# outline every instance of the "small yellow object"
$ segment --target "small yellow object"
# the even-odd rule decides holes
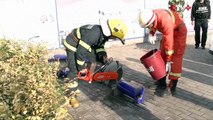
[[[74,108],[75,108],[79,107],[79,103],[77,99],[75,97],[71,97],[69,103],[70,101],[70,105]]]
[[[72,82],[67,84],[67,87],[70,88],[76,88],[78,86],[78,82],[74,81]]]
[[[81,92],[78,88],[75,92],[76,94],[80,94]]]

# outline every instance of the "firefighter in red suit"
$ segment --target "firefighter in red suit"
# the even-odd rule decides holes
[[[182,63],[186,45],[187,29],[181,16],[177,12],[164,9],[159,9],[151,10],[145,9],[140,11],[138,20],[141,27],[146,28],[148,28],[150,32],[150,35],[154,36],[155,32],[158,31],[162,33],[162,39],[160,43],[160,46],[161,54],[165,62],[166,68],[167,73],[168,71],[168,77],[170,81],[168,85],[166,81],[167,75],[161,79],[159,80],[157,85],[156,90],[165,92],[167,89],[173,96],[175,93],[178,80],[181,76],[182,70]],[[154,39],[150,39],[150,43],[154,43]]]

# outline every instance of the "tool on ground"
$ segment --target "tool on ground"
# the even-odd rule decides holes
[[[75,96],[71,96],[71,97],[69,102],[72,107],[75,108],[79,107],[79,103]]]
[[[71,88],[69,89],[76,88],[78,86],[78,82],[74,81],[66,83],[67,88]]]
[[[74,108],[80,107],[79,106],[79,100],[78,102],[77,97],[80,93],[80,90],[78,89],[76,90],[71,92],[69,96],[69,104]]]
[[[131,82],[126,81],[123,79],[122,79],[118,82],[117,89],[123,93],[125,95],[126,95],[132,99],[133,99],[136,104],[140,104],[144,102],[144,89],[143,85],[134,81],[129,81]]]
[[[123,73],[121,66],[120,66],[118,61],[114,61],[111,59],[109,59],[107,63],[101,66],[96,64],[97,63],[93,63],[90,67],[90,69],[86,68],[87,69],[81,70],[78,74],[78,78],[82,80],[86,81],[90,83],[93,81],[113,81],[120,80],[121,77]]]

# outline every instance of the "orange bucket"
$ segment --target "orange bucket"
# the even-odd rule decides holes
[[[143,64],[154,80],[159,80],[165,76],[166,76],[166,70],[165,63],[163,59],[159,50],[155,49],[154,49],[150,51],[144,55],[140,58],[141,63]]]

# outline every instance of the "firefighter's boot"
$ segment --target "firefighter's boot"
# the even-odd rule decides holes
[[[159,84],[159,80],[155,80],[154,83],[154,85],[158,85]]]
[[[156,95],[161,97],[165,95],[168,95],[168,92],[166,88],[167,88],[166,80],[166,76],[164,77],[159,80],[158,79],[158,83],[156,87],[155,92]]]
[[[170,82],[168,86],[168,90],[172,95],[172,96],[176,94],[176,88],[178,80],[170,80]]]
[[[158,81],[157,85],[157,89],[166,89],[167,86],[166,81],[166,76],[164,77],[159,80]]]

